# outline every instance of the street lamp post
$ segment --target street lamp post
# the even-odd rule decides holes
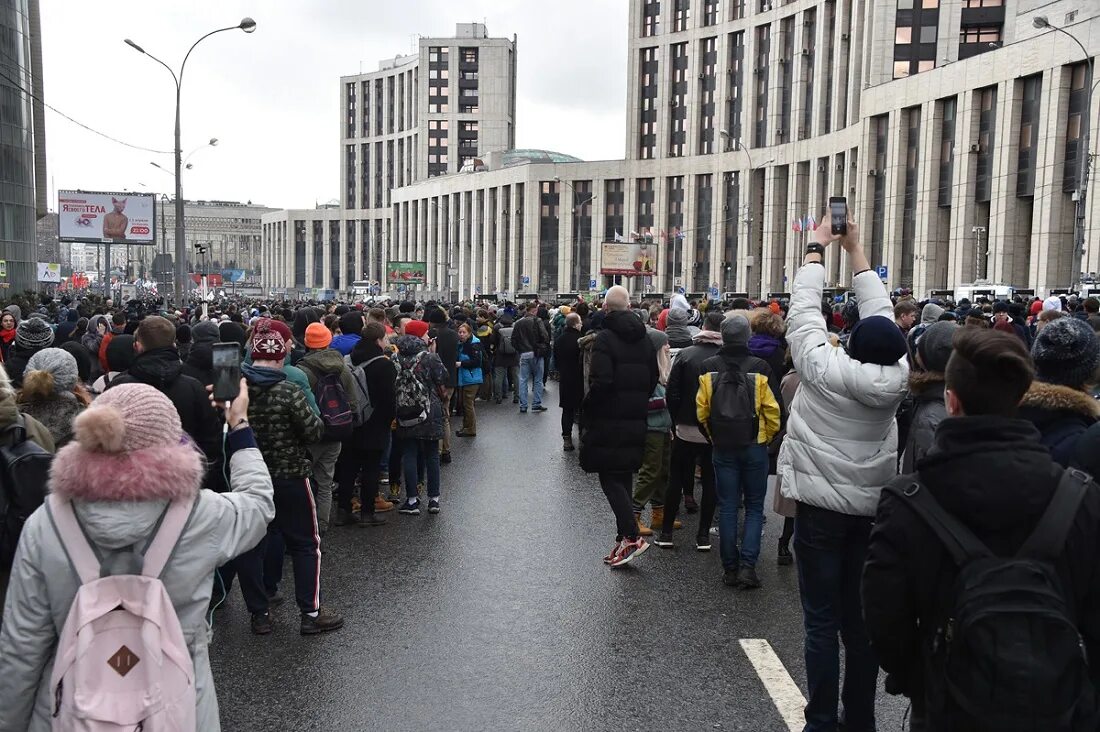
[[[1074,41],[1082,51],[1088,70],[1085,85],[1087,90],[1081,143],[1078,148],[1078,174],[1075,209],[1074,253],[1078,269],[1074,274],[1076,281],[1069,283],[1072,290],[1082,281],[1084,268],[1083,264],[1084,252],[1088,176],[1091,159],[1089,151],[1090,143],[1094,68],[1094,62],[1092,56],[1076,36],[1063,28],[1051,24],[1046,16],[1039,15],[1033,18],[1033,26],[1038,29],[1048,29],[1064,34]]]
[[[148,56],[168,70],[172,76],[176,89],[174,139],[175,211],[175,243],[174,286],[177,305],[182,305],[184,294],[187,288],[187,274],[185,270],[186,251],[185,246],[184,204],[181,175],[183,166],[183,159],[181,147],[181,85],[187,60],[197,45],[210,36],[221,32],[238,29],[248,33],[254,32],[257,24],[252,18],[244,17],[238,25],[217,29],[207,33],[194,42],[183,59],[178,74],[164,62],[146,51],[130,39],[125,39],[125,43],[139,52]]]
[[[577,203],[577,190],[569,181],[565,181],[556,175],[554,180],[569,187],[573,195],[573,204],[571,208],[571,244],[570,249],[571,253],[573,276],[573,287],[579,291],[583,288],[580,278],[579,245],[579,224],[577,214],[578,210],[582,210],[584,206],[592,203],[596,198],[596,193],[590,193],[588,198]]]
[[[755,170],[749,149],[744,146],[740,139],[731,139],[727,130],[721,129],[719,135],[727,140],[725,148],[727,152],[735,147],[745,153],[748,164],[748,184],[744,187],[751,195],[752,177]],[[747,231],[746,238],[746,246],[749,252],[748,256],[752,257],[752,243],[753,223],[751,201],[747,201],[745,207],[745,222]],[[774,162],[774,158],[771,158],[757,166],[761,168]],[[751,268],[752,264],[748,264],[747,269]],[[744,285],[748,288],[748,281]]]

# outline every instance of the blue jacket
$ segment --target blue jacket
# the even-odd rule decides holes
[[[460,388],[471,385],[479,385],[483,383],[481,341],[472,333],[469,340],[459,346],[458,356],[461,366],[458,370],[458,384]]]
[[[361,339],[361,335],[351,334],[342,334],[334,337],[330,345],[331,348],[339,352],[344,356],[350,355],[355,346]]]

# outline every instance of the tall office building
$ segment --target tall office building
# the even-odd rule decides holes
[[[47,213],[44,115],[39,2],[35,0],[0,0],[0,140],[0,231],[0,260],[6,261],[6,276],[0,276],[0,283],[6,290],[15,292],[37,288],[36,220]]]
[[[558,154],[524,151],[485,154],[483,169],[418,179],[390,191],[389,227],[377,230],[385,259],[428,262],[427,293],[488,294],[538,291],[541,295],[606,286],[600,243],[634,234],[652,234],[655,275],[630,283],[635,290],[742,291],[755,295],[787,291],[814,224],[824,218],[830,196],[845,196],[872,262],[891,287],[909,287],[920,293],[981,280],[1045,291],[1074,285],[1079,272],[1100,272],[1100,247],[1090,245],[1100,230],[1100,208],[1095,194],[1077,211],[1087,127],[1096,130],[1098,102],[1087,108],[1093,84],[1086,59],[1100,52],[1100,5],[1059,0],[1040,5],[1024,0],[630,0],[627,61],[626,160],[583,162]],[[829,282],[842,286],[851,274],[844,253],[831,247],[825,256]],[[1075,244],[1075,229],[1085,233],[1083,260]]]
[[[341,78],[341,196],[338,216],[330,207],[277,213],[264,216],[265,241],[289,243],[293,250],[272,250],[272,285],[280,287],[347,289],[354,280],[380,280],[393,225],[392,191],[428,178],[455,173],[492,151],[510,150],[514,145],[516,50],[515,39],[490,38],[484,24],[458,24],[454,38],[420,38],[418,53],[381,61],[378,71]],[[293,238],[284,238],[288,228]]]

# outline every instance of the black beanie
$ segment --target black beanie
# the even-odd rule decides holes
[[[447,315],[445,311],[437,307],[429,310],[426,315],[426,321],[431,324],[445,324],[447,321]]]
[[[906,340],[900,329],[893,320],[884,316],[873,316],[860,320],[853,328],[847,344],[849,355],[860,362],[889,366],[894,365],[908,353]]]

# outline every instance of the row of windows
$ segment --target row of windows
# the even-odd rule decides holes
[[[346,119],[345,138],[392,134],[415,126],[418,117],[417,106],[418,71],[414,70],[388,77],[376,79],[372,94],[370,81],[361,82],[358,91],[354,82],[346,83],[345,97]],[[375,127],[371,129],[371,96],[373,96]],[[384,102],[388,107],[388,115],[383,118]],[[357,112],[360,108],[362,112],[357,121]]]
[[[733,21],[745,18],[745,0],[694,0],[701,8],[701,28],[716,26],[722,19],[724,6],[726,20]],[[641,37],[652,37],[661,34],[662,5],[661,0],[643,0],[641,7]],[[671,32],[675,33],[687,31],[692,27],[692,0],[667,0],[671,5]],[[772,8],[772,0],[758,0],[758,12],[769,12]],[[927,2],[938,2],[938,0],[923,0]]]

